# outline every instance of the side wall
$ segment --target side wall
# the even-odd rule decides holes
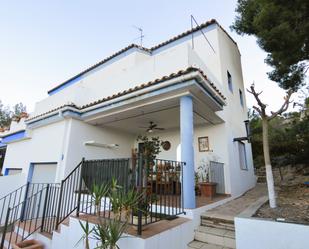
[[[226,139],[226,144],[228,148],[230,178],[231,188],[231,192],[233,196],[238,196],[254,186],[256,182],[256,179],[254,175],[254,171],[251,148],[251,144],[244,141],[246,149],[247,166],[248,170],[242,170],[240,167],[238,146],[238,142],[233,142],[234,138],[246,136],[246,131],[244,121],[248,119],[248,111],[246,103],[244,83],[243,80],[240,54],[235,43],[233,43],[221,29],[218,29],[219,42],[220,50],[219,49],[221,65],[221,81],[223,85],[223,92],[227,99],[227,106],[225,106],[223,112],[221,113],[222,117],[225,121]],[[228,84],[227,70],[232,75],[232,81],[233,91],[230,91]],[[241,105],[240,96],[240,91],[242,92],[243,98],[243,105]]]

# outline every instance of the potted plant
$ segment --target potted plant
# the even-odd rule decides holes
[[[199,174],[196,170],[195,172],[195,194],[196,196],[200,196],[201,194],[199,183]]]
[[[199,185],[200,191],[202,196],[207,197],[213,198],[216,194],[216,187],[217,183],[209,181],[209,169],[210,171],[209,163],[208,163],[203,160],[202,161],[199,167],[198,166],[199,174]]]

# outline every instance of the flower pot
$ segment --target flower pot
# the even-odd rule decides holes
[[[13,245],[12,248],[15,249],[42,249],[44,248],[43,244],[36,240],[26,240],[24,241],[23,241]]]
[[[202,182],[198,184],[200,185],[200,187],[201,195],[205,197],[208,197],[213,198],[216,194],[216,187],[217,183],[211,182]]]

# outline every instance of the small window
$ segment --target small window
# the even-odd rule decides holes
[[[228,86],[229,89],[232,93],[233,91],[232,76],[231,75],[228,70],[227,72]]]
[[[244,143],[242,142],[238,142],[239,158],[240,168],[243,170],[248,170],[247,161],[246,152],[246,148]]]
[[[239,93],[240,103],[242,107],[244,106],[244,102],[243,95],[242,91],[239,89]]]

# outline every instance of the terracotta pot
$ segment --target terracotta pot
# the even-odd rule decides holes
[[[217,183],[211,182],[202,182],[198,184],[200,185],[200,187],[201,195],[205,197],[208,197],[213,198],[216,194],[216,187]]]
[[[15,249],[42,249],[44,248],[43,244],[36,240],[26,240],[24,241],[23,241],[13,245],[12,248]]]

